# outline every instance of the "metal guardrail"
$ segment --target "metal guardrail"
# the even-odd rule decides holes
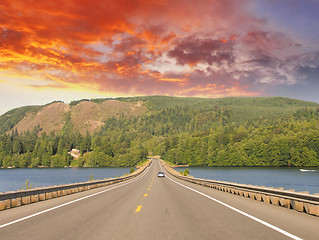
[[[165,165],[164,164],[165,169],[173,176],[182,180],[201,185],[223,191],[257,200],[275,205],[284,207],[317,216],[319,216],[319,195],[317,195],[301,192],[295,192],[292,190],[287,190],[264,187],[233,183],[221,181],[212,180],[189,177],[183,176],[178,173]]]
[[[71,194],[87,190],[99,187],[101,187],[120,182],[136,177],[145,171],[145,169],[151,165],[152,161],[149,161],[148,164],[139,169],[134,173],[130,175],[122,177],[94,181],[55,186],[40,188],[17,191],[12,192],[0,193],[0,211],[6,209],[44,200]]]
[[[76,188],[90,186],[98,184],[108,183],[116,181],[121,181],[132,178],[134,176],[126,176],[128,177],[124,177],[113,179],[100,180],[88,182],[78,183],[63,185],[46,187],[42,188],[32,189],[10,192],[8,192],[0,194],[0,201],[15,198],[24,197],[28,196],[33,195],[48,193],[57,191],[61,191]]]

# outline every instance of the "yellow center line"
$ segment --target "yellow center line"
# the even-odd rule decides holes
[[[142,205],[139,205],[135,211],[135,213],[137,213],[141,211]]]
[[[135,213],[136,213],[140,212],[142,208],[142,205],[140,205],[136,208]],[[151,184],[149,186],[148,191],[150,191],[154,178],[153,177]],[[147,197],[149,195],[146,193],[145,192],[144,197]],[[140,200],[142,201],[145,199],[143,198]]]

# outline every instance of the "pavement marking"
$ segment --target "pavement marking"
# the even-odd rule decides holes
[[[197,193],[220,204],[228,208],[245,216],[268,227],[278,232],[295,240],[303,240],[303,239],[298,237],[283,230],[262,220],[247,213],[240,210],[225,203],[220,201],[201,192],[191,188],[176,181],[167,176],[168,179],[181,186]]]
[[[145,195],[144,193],[144,197],[147,197],[148,196],[147,192]]]
[[[0,229],[13,224],[26,220],[31,218],[54,210],[71,204],[88,198],[101,194],[114,189],[124,186],[139,180],[147,174],[150,168],[151,167],[147,167],[147,171],[145,171],[142,175],[137,177],[138,178],[131,180],[133,181],[126,182],[120,185],[104,190],[87,196],[71,201],[54,207],[44,210],[28,216],[18,219],[2,225],[0,225]]]
[[[135,213],[137,213],[141,211],[142,205],[139,205],[135,211]]]

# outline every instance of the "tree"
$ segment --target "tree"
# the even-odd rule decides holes
[[[64,151],[65,147],[65,143],[63,138],[60,138],[59,143],[58,141],[57,154],[58,154],[62,155]]]
[[[22,150],[22,145],[20,141],[21,140],[14,140],[13,145],[13,152],[14,154],[18,154],[22,153],[23,149]]]
[[[50,163],[51,161],[51,166],[55,168],[60,168],[65,166],[65,156],[58,154],[51,156]]]
[[[86,135],[85,137],[84,137],[80,146],[80,149],[83,155],[84,152],[88,152],[91,148],[91,138],[89,133],[87,130]]]

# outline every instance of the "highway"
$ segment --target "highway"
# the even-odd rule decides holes
[[[141,175],[135,179],[101,188],[10,209],[0,212],[0,240],[30,239],[34,240],[65,239],[104,239],[175,239],[296,239],[319,239],[319,218],[302,213],[215,190],[178,180],[167,173],[165,178],[157,178],[157,172],[162,170],[159,160],[154,160],[150,167]]]

